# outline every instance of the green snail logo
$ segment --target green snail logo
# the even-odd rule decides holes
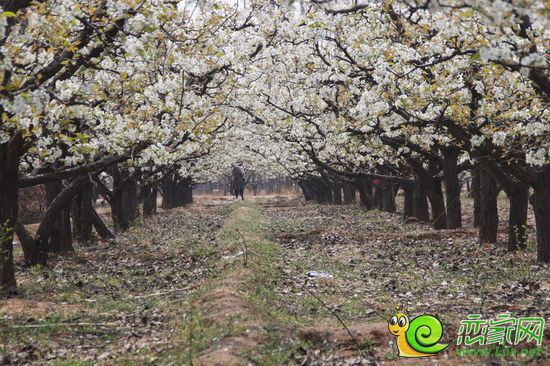
[[[400,311],[400,307],[396,307],[396,314],[388,320],[388,329],[391,334],[397,337],[397,344],[400,357],[423,357],[434,356],[447,348],[449,344],[438,343],[442,339],[443,327],[441,322],[436,316],[430,315],[421,315],[410,320],[408,316]],[[408,314],[409,310],[407,307],[406,311]]]

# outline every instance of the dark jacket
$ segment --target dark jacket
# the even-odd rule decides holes
[[[244,189],[245,183],[243,174],[241,170],[238,166],[235,166],[232,171],[232,186],[233,190],[239,190]]]

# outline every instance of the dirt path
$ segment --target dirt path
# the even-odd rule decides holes
[[[363,348],[363,344],[374,335],[386,338],[385,324],[372,324],[353,326],[349,329],[351,336],[342,325],[334,326],[327,324],[312,326],[295,320],[285,306],[284,299],[277,292],[277,288],[284,275],[280,266],[286,254],[281,246],[273,241],[272,230],[274,226],[272,220],[262,212],[267,207],[287,206],[289,202],[273,201],[262,201],[258,204],[236,204],[235,209],[230,213],[218,240],[222,255],[221,274],[212,284],[212,289],[198,300],[198,306],[204,314],[207,327],[228,328],[233,330],[231,334],[221,339],[195,359],[196,363],[203,365],[241,365],[245,364],[276,365],[283,363],[311,364],[316,361],[307,353],[313,348],[318,357],[330,353],[351,364],[377,364],[369,350]]]
[[[222,230],[218,239],[221,259],[219,264],[220,274],[212,284],[212,289],[199,298],[197,304],[204,316],[206,326],[211,327],[232,329],[231,333],[214,343],[196,359],[196,363],[203,365],[242,365],[248,363],[249,354],[263,342],[263,330],[261,320],[256,311],[251,305],[246,291],[251,279],[255,274],[252,262],[255,260],[252,253],[258,254],[259,247],[265,239],[257,229],[263,222],[262,218],[258,216],[258,211],[250,207],[240,206],[232,211]]]

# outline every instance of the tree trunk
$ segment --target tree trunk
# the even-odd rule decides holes
[[[403,218],[406,219],[409,217],[413,217],[414,215],[414,184],[411,180],[410,182],[404,182],[401,186],[404,192],[404,201]]]
[[[157,198],[157,187],[142,187],[143,205],[143,216],[150,216],[157,212],[157,206],[156,208]]]
[[[41,261],[47,257],[38,247],[34,238],[21,222],[18,221],[16,224],[15,229],[16,234],[18,237],[21,244],[24,256],[24,266],[30,266],[34,264],[42,264]]]
[[[350,204],[354,203],[356,199],[355,194],[355,189],[353,185],[349,183],[344,183],[343,186],[343,200],[344,204]]]
[[[125,213],[123,203],[122,194],[117,192],[113,191],[113,197],[111,203],[111,211],[113,223],[116,231],[122,232],[129,228],[129,222],[125,216]]]
[[[514,251],[520,248],[525,248],[526,244],[526,229],[529,198],[529,185],[522,183],[515,183],[507,193],[510,203],[508,229],[508,244],[507,246],[509,251]]]
[[[331,186],[330,182],[326,182],[325,185],[324,190],[324,194],[326,198],[324,200],[325,203],[333,203],[334,201],[333,191]]]
[[[315,195],[315,199],[317,203],[333,203],[333,194],[331,184],[329,181],[322,177],[318,177],[311,180],[311,182],[314,188]]]
[[[429,167],[427,170],[420,161],[413,159],[408,159],[411,166],[424,188],[431,206],[432,214],[432,224],[435,229],[446,229],[446,216],[444,199],[440,181],[434,177],[438,170],[438,166],[432,161],[429,162]]]
[[[413,216],[423,222],[429,222],[429,208],[427,198],[426,190],[424,186],[420,180],[416,175],[415,178],[414,187]]]
[[[539,185],[534,187],[534,192],[530,199],[534,211],[536,224],[537,252],[537,261],[544,263],[550,263],[550,183],[548,178]]]
[[[55,253],[73,252],[72,237],[70,217],[70,211],[71,201],[68,201],[58,213],[53,223],[53,226],[50,230],[50,235],[46,237],[41,237],[40,245],[46,247],[47,251]],[[63,188],[62,180],[48,183],[45,184],[46,194],[46,198],[48,206],[52,203],[57,196],[62,192]]]
[[[115,237],[115,236],[107,226],[98,214],[94,208],[92,211],[92,221],[97,233],[101,238],[106,239],[110,239]]]
[[[176,177],[175,184],[172,207],[182,207],[185,203],[185,202],[186,196],[185,198],[187,186],[185,182],[178,177]]]
[[[383,183],[381,181],[376,184],[373,185],[374,194],[373,195],[374,205],[378,210],[382,210],[383,208],[383,192],[382,185]]]
[[[480,206],[479,229],[479,238],[481,243],[494,243],[497,241],[498,225],[498,218],[497,201],[498,191],[496,181],[487,169],[483,167],[480,167],[479,176],[480,174]]]
[[[86,184],[80,193],[74,198],[72,206],[73,228],[73,232],[76,238],[83,242],[87,242],[91,240],[92,236],[93,220],[92,221],[93,199],[93,186],[90,179],[89,184]]]
[[[338,182],[334,182],[332,185],[333,197],[333,203],[339,205],[343,204],[342,203],[342,184]]]
[[[432,211],[432,224],[435,229],[446,229],[446,217],[445,206],[442,189],[441,188],[441,182],[437,181],[433,181],[431,186],[428,190],[428,198]]]
[[[23,140],[20,134],[17,134],[8,142],[0,144],[0,246],[0,296],[14,293],[16,289],[16,283],[14,271],[13,254],[13,240],[14,226],[16,225],[18,213],[17,185],[19,162],[21,154]]]
[[[116,231],[126,231],[130,226],[131,222],[138,218],[139,214],[139,204],[137,183],[127,170],[119,169],[116,165],[113,169],[113,187],[111,207],[113,221]]]
[[[165,178],[161,184],[162,190],[162,207],[165,209],[169,209],[177,207],[180,207],[193,202],[192,189],[192,177],[181,178],[176,175],[172,175]]]
[[[74,249],[72,241],[72,234],[70,212],[71,203],[69,201],[60,214],[60,230],[62,237],[60,241],[58,246],[50,245],[50,251],[60,253],[70,252],[74,252]],[[52,242],[51,244],[56,244]]]
[[[138,185],[136,179],[127,179],[123,191],[124,209],[125,209],[127,217],[130,223],[135,220],[139,217],[139,206]]]
[[[311,183],[313,192],[314,201],[317,203],[321,203],[325,202],[326,198],[323,189],[322,185],[318,182],[312,179]]]
[[[451,147],[442,149],[444,159],[443,164],[444,183],[445,187],[446,209],[446,228],[451,229],[462,227],[461,218],[460,183],[458,177],[458,156],[459,150],[453,147]]]
[[[73,198],[80,192],[83,187],[89,180],[87,176],[74,178],[70,184],[62,189],[49,204],[41,220],[35,236],[35,244],[40,255],[32,265],[39,264],[45,265],[47,260],[47,255],[48,251],[68,251],[72,250],[72,241],[67,241],[63,242],[71,247],[61,247],[59,243],[52,243],[52,238],[57,231],[62,230],[67,230],[70,234],[70,205]],[[55,226],[60,217],[64,226],[60,229]]]
[[[306,201],[310,201],[313,199],[310,187],[306,181],[298,181],[298,184],[301,189],[304,196],[304,200]]]
[[[187,204],[193,203],[193,190],[191,177],[181,178],[176,175],[172,175],[164,179],[162,183],[162,208],[168,209],[183,206]]]
[[[323,196],[323,203],[332,203],[334,202],[332,186],[331,182],[326,179],[322,178],[321,181]]]
[[[471,195],[473,199],[474,214],[473,223],[473,227],[479,227],[480,219],[480,211],[481,199],[480,192],[481,194],[480,183],[480,168],[478,164],[472,169],[471,173],[472,177],[472,186]]]
[[[170,209],[175,207],[175,197],[176,183],[173,175],[164,178],[161,185],[162,191],[162,202],[161,207],[164,209]]]
[[[187,177],[183,179],[182,184],[182,192],[180,193],[182,197],[182,206],[188,204],[192,204],[193,202],[193,182],[191,177]]]
[[[310,182],[308,182],[307,186],[310,193],[311,201],[318,202],[319,202],[318,192],[315,186]]]
[[[361,204],[365,210],[371,210],[374,204],[373,201],[373,189],[372,185],[370,181],[364,178],[359,178],[355,180],[355,186],[359,192],[359,196]]]
[[[385,180],[381,182],[382,198],[382,207],[383,211],[394,213],[396,209],[395,198],[395,194],[392,182]]]

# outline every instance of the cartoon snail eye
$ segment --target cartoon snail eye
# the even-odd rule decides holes
[[[404,327],[406,323],[406,318],[402,316],[402,317],[399,318],[398,323],[399,327]]]
[[[397,316],[393,316],[390,320],[390,324],[392,325],[396,325],[398,321],[397,318]]]

